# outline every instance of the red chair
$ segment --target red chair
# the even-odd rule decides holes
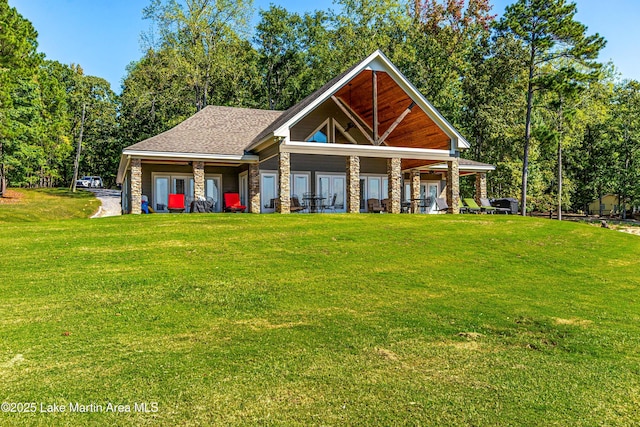
[[[225,193],[224,196],[225,209],[224,207],[225,212],[244,212],[247,207],[241,204],[240,199],[239,193]]]
[[[184,212],[185,208],[185,194],[169,194],[168,205],[168,209],[171,213]]]

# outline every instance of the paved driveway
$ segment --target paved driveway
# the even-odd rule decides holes
[[[92,188],[83,190],[89,191],[95,194],[102,204],[97,213],[90,218],[108,217],[111,216],[117,216],[121,215],[121,190],[102,189]]]

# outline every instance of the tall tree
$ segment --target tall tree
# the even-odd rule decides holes
[[[12,136],[23,123],[19,122],[19,118],[26,119],[34,115],[27,115],[23,116],[15,110],[24,106],[14,104],[15,96],[21,91],[35,88],[31,85],[42,57],[37,52],[37,33],[31,23],[20,15],[15,8],[10,7],[7,0],[0,0],[0,196],[2,196],[6,183],[7,163],[16,163],[15,156],[20,149],[17,140]]]
[[[171,54],[172,66],[180,73],[185,82],[192,90],[193,102],[198,111],[211,103],[222,104],[224,100],[214,95],[230,81],[226,79],[241,69],[242,52],[247,46],[238,35],[246,28],[250,12],[251,0],[165,0],[152,0],[151,4],[144,9],[144,17],[153,21],[157,26],[160,37],[159,46],[150,46],[157,49],[167,49]],[[222,91],[226,96],[229,91]]]
[[[405,62],[400,64],[407,72],[407,76],[436,107],[450,120],[457,124],[462,122],[460,115],[463,95],[462,80],[473,71],[472,57],[480,51],[485,51],[488,47],[489,28],[495,17],[491,12],[491,6],[488,0],[415,0],[412,13],[413,22],[409,31],[409,44],[415,49]]]
[[[576,5],[562,0],[518,0],[516,3],[507,7],[504,15],[498,24],[499,31],[510,34],[526,48],[529,53],[526,63],[522,64],[528,71],[526,103],[526,111],[522,175],[521,204],[522,214],[526,216],[527,206],[527,183],[529,171],[529,152],[531,143],[532,115],[535,93],[545,88],[544,66],[561,59],[568,61],[570,67],[575,67],[573,72],[586,72],[597,67],[595,60],[606,41],[597,34],[586,36],[586,27],[574,19],[576,12]]]
[[[631,80],[618,85],[615,89],[612,111],[612,128],[611,133],[612,141],[616,149],[614,173],[615,189],[619,199],[620,211],[623,219],[626,219],[627,204],[637,205],[640,201],[640,82]]]

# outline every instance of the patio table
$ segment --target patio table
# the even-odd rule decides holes
[[[327,199],[325,197],[315,196],[306,196],[302,198],[306,203],[309,209],[310,214],[311,213],[317,213],[318,211],[323,212],[324,210],[323,200]]]

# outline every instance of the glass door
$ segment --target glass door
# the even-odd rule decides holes
[[[439,184],[437,183],[428,183],[427,186],[427,192],[428,196],[430,199],[430,206],[428,207],[428,211],[429,213],[434,212],[435,214],[436,198],[438,197],[439,193]]]
[[[261,172],[261,185],[260,189],[261,193],[261,212],[266,213],[270,213],[275,212],[277,192],[277,174],[274,172]]]
[[[168,212],[168,200],[169,190],[170,176],[154,176],[154,190],[153,209],[157,212]]]
[[[182,176],[172,176],[172,185],[171,189],[173,194],[185,194],[185,212],[189,212],[190,204],[194,197],[194,180],[192,177]]]
[[[244,172],[240,174],[239,175],[239,192],[241,204],[248,207],[248,198],[249,200],[248,191],[248,172]]]
[[[317,178],[317,183],[316,192],[319,197],[323,198],[322,202],[323,204],[333,206],[330,211],[341,212],[345,212],[345,206],[346,180],[344,175],[331,175],[319,174]],[[332,202],[335,196],[335,204]]]
[[[367,200],[372,199],[383,200],[388,198],[388,177],[380,175],[378,176],[366,176],[360,178],[360,211],[367,212]]]
[[[222,204],[221,199],[221,177],[205,177],[205,198],[210,201],[214,202],[213,211],[216,212],[220,212]]]
[[[291,174],[291,192],[290,196],[297,196],[302,203],[302,198],[305,193],[309,192],[309,174]]]

